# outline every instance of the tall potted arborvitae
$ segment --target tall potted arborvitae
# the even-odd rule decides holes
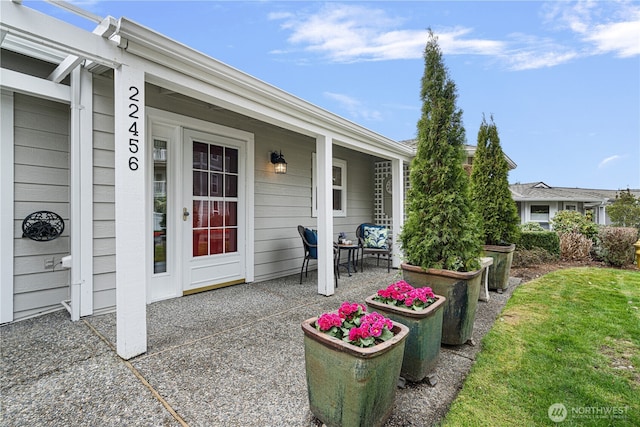
[[[436,294],[446,297],[441,341],[446,344],[463,344],[471,338],[483,272],[480,266],[481,246],[478,222],[469,195],[469,178],[463,167],[465,132],[462,122],[462,111],[456,107],[457,93],[455,83],[449,78],[436,37],[430,29],[429,38],[424,52],[425,68],[421,87],[422,114],[418,124],[417,151],[410,167],[410,187],[407,192],[407,218],[399,237],[406,262],[402,266],[404,279],[414,287],[430,286]]]
[[[497,128],[491,116],[489,124],[483,116],[477,139],[477,146],[474,158],[471,179],[472,198],[475,204],[480,220],[484,245],[484,255],[493,258],[493,265],[489,270],[488,286],[501,292],[508,287],[510,270],[513,258],[513,254],[520,232],[516,203],[513,199],[509,188],[508,177],[509,167],[501,147]]]

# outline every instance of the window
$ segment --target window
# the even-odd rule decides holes
[[[549,222],[549,205],[531,205],[530,209],[531,215],[531,221],[544,222]]]
[[[571,211],[576,211],[577,209],[576,205],[567,205],[566,204],[565,209]]]
[[[534,222],[538,222],[544,229],[548,230],[550,229],[549,224],[549,205],[531,205],[530,210],[530,220]]]
[[[239,150],[235,148],[194,141],[193,146],[193,205],[192,209],[193,245],[193,257],[207,256],[228,253],[238,252],[238,178]]]
[[[153,152],[153,174],[154,178],[153,187],[153,257],[153,268],[154,274],[167,273],[167,140],[154,139]]]
[[[333,158],[332,161],[332,188],[333,210],[334,216],[342,217],[346,217],[347,213],[347,162],[344,160]],[[317,216],[317,187],[316,164],[316,156],[314,152],[312,158],[312,207],[313,205],[312,214],[313,218]]]

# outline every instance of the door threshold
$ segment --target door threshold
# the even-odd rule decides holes
[[[216,284],[206,286],[193,289],[185,290],[183,292],[183,296],[191,295],[192,294],[199,293],[221,288],[235,285],[239,284],[246,283],[244,278],[232,281]]]

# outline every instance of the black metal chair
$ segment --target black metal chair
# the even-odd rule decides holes
[[[310,242],[305,233],[306,228],[302,225],[298,225],[297,228],[303,243],[304,253],[304,258],[300,274],[300,284],[302,284],[302,276],[304,271],[306,277],[308,277],[308,269],[309,261],[313,259],[317,260],[317,242]],[[333,249],[334,280],[336,289],[338,286],[339,271],[338,266],[338,247],[334,242]]]
[[[380,256],[382,255],[387,257],[387,271],[390,272],[391,259],[392,255],[392,240],[390,230],[387,229],[386,247],[372,247],[368,245],[365,239],[365,227],[381,227],[374,224],[364,223],[357,227],[356,231],[356,235],[358,239],[358,247],[359,245],[361,271],[364,271],[364,256],[372,254],[377,256],[377,261],[376,265],[379,266]]]

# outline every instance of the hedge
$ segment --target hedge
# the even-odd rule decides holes
[[[519,242],[517,243],[517,247],[524,249],[542,248],[551,254],[556,256],[560,256],[560,240],[558,234],[552,231],[534,232],[522,231]]]

